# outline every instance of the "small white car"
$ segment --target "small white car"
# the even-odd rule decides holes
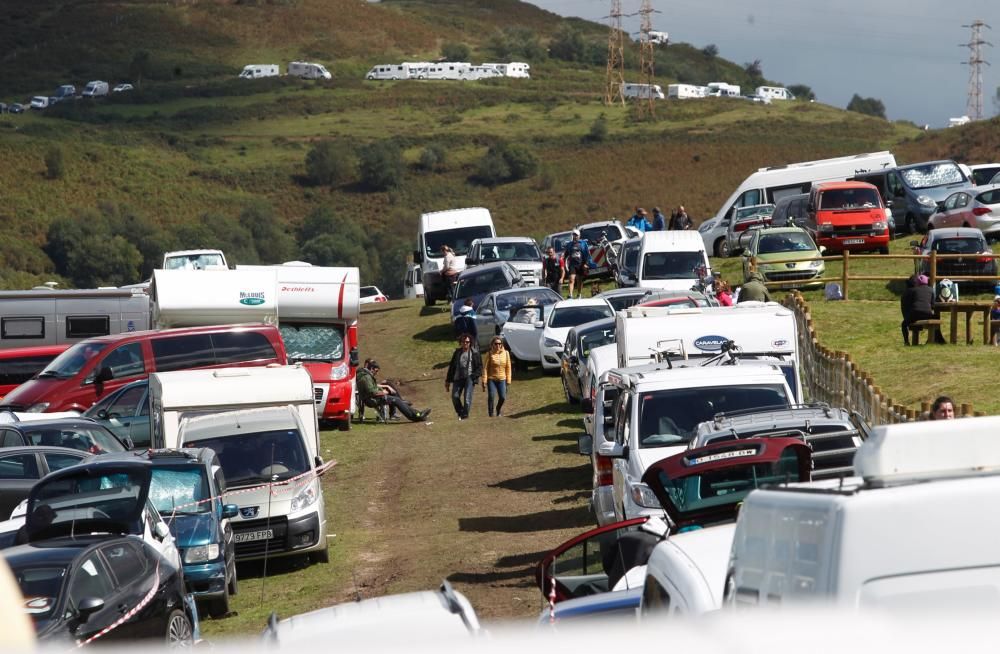
[[[113,94],[114,93],[126,92],[134,90],[134,86],[129,83],[122,83],[115,86],[112,90]]]
[[[48,108],[50,104],[50,99],[46,96],[33,96],[30,102],[30,108],[34,110],[40,110]]]
[[[565,300],[558,302],[550,307],[525,307],[503,325],[502,334],[509,349],[517,360],[529,362],[541,362],[544,371],[558,371],[561,367],[561,354],[570,328],[591,321],[614,316],[613,307],[606,300],[599,298]]]
[[[388,298],[375,286],[362,286],[360,289],[360,298],[359,303],[362,305],[370,303],[378,303],[387,302]]]

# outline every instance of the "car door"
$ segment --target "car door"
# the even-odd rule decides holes
[[[513,355],[521,360],[535,362],[540,361],[540,340],[544,325],[543,319],[544,313],[544,307],[534,307],[527,310],[535,309],[538,319],[531,322],[519,322],[515,320],[518,316],[514,316],[514,319],[506,321],[502,329],[504,339]],[[520,309],[519,315],[524,316],[525,309]]]
[[[23,452],[12,454],[4,454],[0,449],[0,519],[7,520],[16,505],[28,496],[30,490],[40,477],[40,467],[36,454],[31,452]]]
[[[978,224],[976,218],[972,213],[970,205],[972,197],[967,193],[963,192],[959,192],[952,195],[955,199],[954,205],[950,213],[952,220],[950,226],[960,227],[965,226],[974,227]]]
[[[80,559],[72,572],[68,588],[68,608],[75,610],[85,601],[100,600],[104,605],[90,615],[86,621],[76,626],[72,636],[79,640],[85,640],[96,635],[117,621],[125,612],[118,609],[122,601],[116,603],[117,597],[114,588],[114,582],[100,554],[95,550]],[[115,640],[122,638],[130,638],[129,629],[118,628],[111,631],[101,638]]]
[[[896,225],[898,229],[902,229],[906,224],[907,204],[905,190],[901,179],[897,171],[889,171],[886,177],[886,184],[888,192],[886,200],[892,202],[891,212]]]
[[[149,574],[145,557],[135,544],[125,541],[118,541],[99,548],[109,570],[113,586],[110,603],[119,615],[124,615],[132,609],[141,605],[154,582],[154,575]],[[126,622],[116,628],[116,640],[131,640],[140,638],[163,637],[165,633],[162,626],[165,621],[165,616],[160,614],[162,609],[153,602],[148,602]],[[166,576],[168,571],[162,569],[156,576]]]
[[[150,411],[150,400],[148,390],[148,386],[146,386],[146,390],[139,405],[137,414],[132,419],[131,425],[129,427],[129,432],[133,445],[133,449],[139,449],[151,446]]]
[[[480,351],[485,352],[488,350],[490,341],[497,333],[497,329],[496,304],[494,295],[487,295],[476,309],[474,318],[477,329],[478,340]]]
[[[629,421],[630,400],[631,394],[626,392],[620,394],[614,407],[614,438],[616,445],[624,447],[629,444]],[[613,459],[613,490],[614,508],[617,519],[625,519],[624,512],[624,496],[628,471],[628,461],[626,456]]]
[[[136,418],[147,392],[148,385],[144,384],[124,388],[110,395],[86,412],[87,416],[93,418],[105,426],[123,441],[131,435],[132,422]],[[148,434],[148,414],[146,420]]]

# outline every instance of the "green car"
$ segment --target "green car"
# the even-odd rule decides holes
[[[781,282],[781,288],[796,288],[810,286],[821,286],[823,281],[812,281],[822,278],[825,268],[825,262],[820,258],[825,248],[818,248],[808,232],[798,227],[754,229],[749,244],[743,252],[743,271],[745,280],[750,271],[751,260],[756,260],[757,270],[762,273],[768,282]],[[800,261],[786,261],[790,259],[803,259]],[[781,263],[767,263],[770,261],[778,261]]]

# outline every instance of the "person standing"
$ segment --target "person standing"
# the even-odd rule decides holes
[[[653,218],[651,231],[664,231],[666,228],[666,222],[665,217],[659,207],[653,207]]]
[[[497,417],[502,416],[502,408],[506,399],[508,387],[512,381],[511,376],[512,367],[510,354],[503,346],[501,337],[494,337],[491,342],[489,351],[484,355],[483,360],[484,375],[482,385],[484,390],[488,390],[488,413],[490,417],[494,417],[494,410]],[[494,407],[494,398],[496,402]]]
[[[440,249],[443,259],[441,273],[441,279],[445,286],[447,297],[451,298],[454,285],[460,272],[457,266],[457,262],[453,251],[447,244],[442,244]]]
[[[564,248],[564,261],[565,265],[564,276],[568,273],[569,277],[568,298],[572,299],[574,295],[574,288],[577,287],[578,296],[582,298],[583,284],[589,267],[592,262],[587,241],[581,239],[581,232],[575,228],[572,232],[572,239]]]
[[[633,227],[641,232],[647,232],[651,230],[651,226],[647,218],[647,213],[645,209],[641,208],[637,208],[636,212],[627,223],[627,226]]]
[[[765,278],[760,272],[754,271],[749,274],[738,295],[737,303],[741,303],[751,301],[770,302],[772,300],[765,283]]]
[[[692,227],[692,222],[687,213],[683,205],[679,205],[675,211],[671,220],[671,230],[690,230]]]
[[[546,253],[546,257],[543,261],[543,270],[544,284],[557,293],[561,295],[561,281],[563,274],[562,262],[553,247],[549,247]]]
[[[470,335],[464,335],[459,338],[460,347],[454,351],[449,367],[445,382],[446,392],[450,390],[454,408],[460,421],[468,418],[471,407],[474,387],[482,375],[482,362],[477,352],[472,349],[472,340]]]

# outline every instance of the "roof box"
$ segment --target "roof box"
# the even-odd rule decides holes
[[[969,474],[1000,472],[1000,416],[941,421],[932,421],[881,426],[876,428],[872,437],[859,446],[854,458],[855,474],[869,480],[900,480]]]
[[[249,271],[221,270],[159,270],[154,270],[151,287],[152,323],[155,328],[184,327],[249,323],[277,324],[276,276],[273,269]]]

